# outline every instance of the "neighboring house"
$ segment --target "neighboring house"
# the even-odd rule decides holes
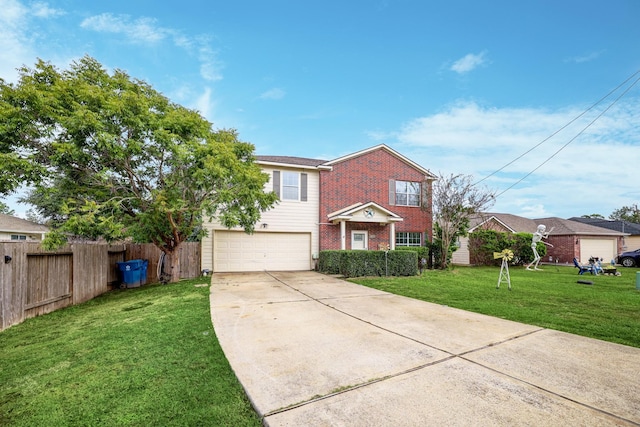
[[[12,216],[4,214],[0,214],[0,241],[39,241],[43,239],[45,234],[49,231],[48,227],[36,223]]]
[[[606,262],[616,257],[621,250],[624,240],[628,234],[574,221],[554,217],[550,218],[529,219],[510,214],[486,213],[473,218],[470,225],[470,232],[480,229],[490,229],[498,231],[517,233],[521,232],[534,233],[538,224],[542,224],[546,226],[547,231],[551,230],[549,237],[545,241],[554,247],[547,247],[547,253],[542,262],[553,262],[571,264],[574,257],[583,263],[587,263],[590,257],[602,258]],[[468,238],[460,238],[460,248],[454,254],[453,262],[457,264],[469,265],[474,257],[468,253]]]
[[[640,248],[640,224],[633,223],[628,221],[618,220],[610,220],[594,218],[573,217],[569,220],[575,221],[616,231],[630,235],[624,237],[622,248],[622,251],[628,251],[635,250]]]
[[[319,252],[323,250],[344,250],[349,249],[376,250],[388,247],[392,249],[398,246],[420,246],[430,239],[432,226],[431,205],[431,185],[435,177],[429,171],[385,145],[379,145],[331,161],[284,156],[257,156],[256,163],[271,177],[264,191],[276,191],[280,201],[270,210],[263,213],[254,233],[250,236],[239,229],[230,230],[215,222],[207,224],[208,236],[202,241],[202,268],[218,272],[275,270],[313,270]]]
[[[604,262],[608,262],[616,257],[621,250],[625,238],[628,234],[570,220],[558,218],[543,218],[534,220],[540,224],[544,224],[548,230],[553,229],[546,242],[553,244],[554,248],[547,248],[547,256],[555,262],[571,264],[574,257],[582,263],[587,263],[590,257],[602,258]]]
[[[534,233],[538,225],[535,220],[530,219],[510,214],[500,213],[481,213],[471,217],[470,220],[468,233],[470,234],[478,230],[490,230],[509,233],[517,233],[521,232]],[[452,253],[452,263],[460,265],[471,265],[473,257],[469,250],[469,236],[465,237],[460,237],[457,243],[458,249]]]

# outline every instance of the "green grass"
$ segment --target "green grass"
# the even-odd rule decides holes
[[[108,293],[87,303],[28,320],[0,333],[0,426],[205,426],[261,426],[260,421],[225,358],[213,330],[210,318],[208,281],[192,280],[164,286],[156,285]]]
[[[508,290],[504,282],[496,289],[500,272],[500,267],[456,267],[449,271],[431,270],[425,271],[421,277],[381,278],[356,278],[349,281],[392,293],[502,318],[636,347],[640,347],[640,293],[635,286],[637,269],[621,268],[622,276],[607,276],[577,275],[577,269],[563,266],[541,266],[544,271],[527,271],[521,267],[510,267],[512,290]],[[593,285],[577,284],[580,279],[593,281]]]
[[[192,280],[164,286],[156,285],[108,293],[87,303],[28,320],[0,333],[0,426],[146,426],[150,425],[175,426],[261,426],[260,419],[253,410],[219,346],[210,321],[208,280]],[[497,267],[460,267],[447,271],[427,271],[420,277],[396,278],[358,278],[351,281],[393,293],[512,320],[633,346],[640,347],[640,291],[635,289],[636,269],[620,269],[622,276],[578,276],[575,268],[544,266],[544,271],[533,272],[511,267],[512,291],[508,291],[505,282],[496,290],[499,272]],[[577,284],[578,279],[593,280],[593,285]]]

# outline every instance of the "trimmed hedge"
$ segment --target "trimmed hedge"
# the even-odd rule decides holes
[[[412,251],[417,253],[417,263],[418,261],[417,267],[419,271],[427,268],[429,259],[429,248],[422,246],[397,246],[395,250],[404,251]]]
[[[374,251],[350,250],[343,251],[338,250],[331,250],[327,251],[321,251],[319,255],[318,266],[319,272],[327,274],[341,274],[346,277],[381,276],[408,276],[417,275],[418,271],[418,251],[412,251]]]
[[[342,251],[336,250],[326,250],[320,252],[319,255],[317,267],[319,272],[326,274],[340,274],[340,260]]]

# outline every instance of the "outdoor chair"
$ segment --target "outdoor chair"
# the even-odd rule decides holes
[[[579,275],[583,275],[586,271],[592,274],[596,274],[595,269],[593,265],[583,265],[578,262],[577,258],[573,258],[574,266],[579,269]]]

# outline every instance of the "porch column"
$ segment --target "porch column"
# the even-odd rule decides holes
[[[341,250],[346,250],[346,223],[343,219],[341,222],[340,220],[341,245]]]
[[[389,240],[390,250],[395,250],[395,224],[394,222],[390,222],[390,228],[389,226],[390,233]]]

